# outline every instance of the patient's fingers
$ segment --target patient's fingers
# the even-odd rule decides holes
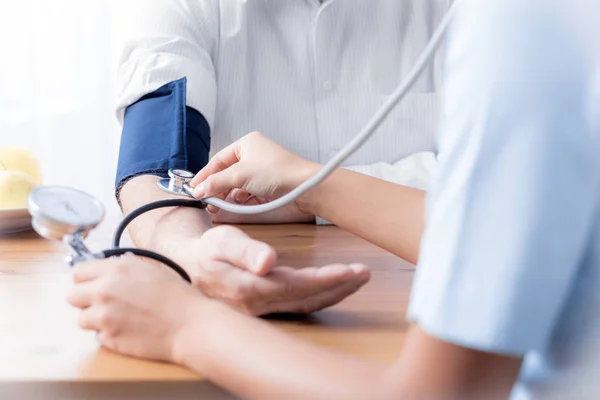
[[[271,304],[271,313],[312,313],[335,305],[356,292],[366,283],[359,279],[354,279],[326,289],[321,292],[314,292],[304,298],[298,299],[285,299]]]
[[[370,280],[370,272],[368,267],[360,264],[345,265],[337,264],[321,267],[314,267],[295,270],[287,267],[277,267],[269,274],[255,284],[255,292],[258,296],[255,306],[259,314],[288,312],[295,313],[309,313],[335,304],[355,292]]]
[[[265,243],[253,239],[240,230],[227,226],[222,226],[210,230],[204,234],[207,241],[211,246],[202,250],[204,255],[220,261],[228,263],[238,268],[244,269],[259,275],[265,275],[276,265],[277,259],[277,255],[274,249]]]

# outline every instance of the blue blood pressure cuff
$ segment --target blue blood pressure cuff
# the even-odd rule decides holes
[[[125,110],[115,186],[117,199],[123,185],[130,179],[138,175],[151,174],[166,177],[168,170],[173,168],[184,169],[196,173],[207,164],[209,158],[210,142],[210,127],[202,114],[186,105],[186,78],[165,84],[155,91],[144,96]]]

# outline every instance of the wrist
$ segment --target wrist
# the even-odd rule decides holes
[[[198,249],[201,244],[201,240],[202,236],[193,234],[189,236],[179,235],[174,235],[155,245],[154,247],[157,252],[169,258],[177,263],[193,277],[198,259],[195,249]]]
[[[310,178],[319,170],[320,165],[298,157],[297,159],[292,161],[288,161],[285,169],[280,174],[281,177],[278,183],[276,191],[270,195],[276,197],[280,197],[290,192]]]
[[[210,321],[219,320],[223,313],[227,311],[225,306],[216,300],[208,298],[201,294],[197,294],[192,300],[187,302],[186,312],[182,312],[183,320],[181,327],[173,336],[172,351],[172,360],[174,363],[195,371],[206,376],[210,363],[210,351],[212,344],[210,338],[211,337],[210,330],[213,325]]]
[[[190,249],[194,248],[204,233],[212,227],[212,223],[206,211],[190,208],[176,208],[172,209],[162,209],[151,211],[148,216],[144,216],[140,216],[140,225],[133,226],[130,232],[136,246],[152,250],[170,258],[179,263],[186,264],[192,253]],[[145,217],[148,220],[141,220]]]
[[[324,182],[309,190],[301,196],[295,201],[298,208],[302,213],[315,216],[319,214],[317,213],[318,205],[318,194],[320,187]],[[302,171],[301,178],[297,180],[295,187],[291,188],[292,190],[319,172],[323,165],[310,162]]]
[[[179,313],[181,320],[178,327],[173,334],[171,340],[171,361],[176,364],[185,366],[192,353],[200,350],[196,347],[203,342],[199,340],[202,333],[201,326],[202,316],[197,314],[206,306],[202,300],[211,301],[210,299],[204,299],[201,294],[197,293],[197,296],[190,296],[184,304],[179,303],[180,308]]]

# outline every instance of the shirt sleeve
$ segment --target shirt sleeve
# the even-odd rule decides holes
[[[188,106],[200,112],[212,128],[215,115],[217,88],[213,61],[216,57],[219,21],[218,2],[211,0],[202,1],[192,0],[129,0],[119,3],[119,17],[117,21],[119,37],[123,44],[123,48],[118,68],[117,118],[122,124],[126,108],[143,97],[169,83],[185,77],[187,81],[186,101]]]
[[[446,79],[443,100],[443,126],[438,147],[439,169],[429,190],[426,227],[407,317],[430,335],[455,344],[488,352],[520,356],[530,351],[544,349],[568,296],[590,237],[598,205],[599,173],[598,144],[584,113],[589,63],[579,44],[561,22],[560,16],[538,2],[531,3],[502,0],[502,7],[498,1],[464,3],[448,39]]]
[[[182,0],[130,0],[120,3],[117,21],[118,31],[124,46],[118,68],[118,80],[117,117],[122,126],[121,144],[116,178],[117,198],[121,186],[131,177],[147,173],[164,175],[169,168],[183,168],[194,172],[202,168],[208,160],[211,127],[214,121],[216,98],[216,80],[213,62],[216,52],[218,33],[218,2],[211,0],[204,1]]]

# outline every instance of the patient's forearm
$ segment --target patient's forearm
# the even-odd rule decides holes
[[[155,210],[146,213],[137,218],[130,224],[129,229],[130,236],[137,247],[148,249],[161,253],[186,267],[184,256],[189,252],[182,248],[190,238],[199,238],[204,232],[213,226],[206,211],[193,208],[174,207]],[[154,201],[179,197],[163,192],[156,184],[158,177],[149,175],[143,175],[135,178],[127,182],[122,189],[120,197],[123,211],[126,215],[139,207]]]
[[[425,192],[423,191],[395,184],[345,169],[338,169],[320,185],[310,191],[299,200],[298,204],[304,212],[319,216],[387,250],[412,263],[417,262],[421,239],[424,229],[424,216]]]

